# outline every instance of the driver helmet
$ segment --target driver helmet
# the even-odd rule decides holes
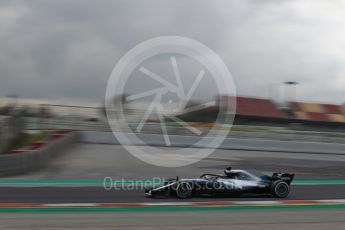
[[[231,170],[232,168],[231,167],[227,167],[224,171],[224,172],[226,176],[230,176],[231,174]]]

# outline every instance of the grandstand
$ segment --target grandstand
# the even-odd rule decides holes
[[[310,103],[300,102],[295,102],[291,104],[291,109],[295,118],[297,119],[304,120],[318,121],[325,122],[335,122],[344,123],[345,121],[345,115],[344,106],[339,105],[325,104]]]
[[[235,121],[235,124],[266,125],[276,126],[277,125],[281,126],[293,124],[299,124],[303,126],[325,128],[338,128],[345,129],[345,105],[322,104],[303,102],[293,102],[289,103],[289,107],[284,109],[270,100],[266,99],[253,98],[249,97],[240,96],[236,98],[237,105]],[[211,117],[215,117],[215,113],[222,110],[217,110],[212,107],[208,109],[204,108],[198,112],[194,111],[193,114],[185,114],[189,121],[194,120],[202,120],[204,121]],[[234,99],[232,96],[219,96],[218,101],[218,107],[220,108],[231,104]]]
[[[316,103],[300,102],[291,102],[289,108],[284,110],[279,108],[280,107],[270,100],[266,99],[260,99],[256,98],[244,97],[241,96],[236,98],[237,102],[237,106],[236,115],[240,116],[263,117],[267,118],[284,119],[289,119],[293,121],[302,120],[320,122],[326,122],[345,123],[345,105],[321,104]],[[219,106],[223,106],[226,105],[228,100],[232,100],[234,98],[225,96],[221,96],[219,102]]]
[[[245,97],[236,97],[237,106],[236,110],[236,114],[238,115],[255,116],[265,117],[284,118],[288,118],[288,114],[286,112],[279,109],[277,107],[272,101],[266,99],[262,99]],[[233,100],[233,97],[224,96],[220,96],[219,99],[219,105],[221,106],[229,104],[229,100]]]

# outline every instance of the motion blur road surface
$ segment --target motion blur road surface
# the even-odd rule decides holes
[[[345,183],[335,184],[331,181],[344,181],[345,175],[345,155],[337,154],[316,154],[277,152],[225,150],[217,150],[210,156],[195,164],[178,168],[166,168],[149,165],[139,160],[127,152],[123,147],[116,145],[88,144],[76,144],[73,148],[54,159],[44,169],[24,175],[9,177],[0,179],[0,203],[4,205],[15,202],[19,206],[29,204],[52,204],[113,203],[130,203],[147,202],[152,203],[177,202],[182,201],[174,198],[150,199],[144,197],[143,190],[105,190],[101,185],[93,186],[79,184],[77,180],[96,180],[101,181],[106,177],[110,177],[114,180],[147,179],[158,177],[170,178],[178,176],[187,178],[196,177],[203,173],[211,173],[222,174],[225,167],[231,166],[235,168],[252,169],[270,173],[276,171],[296,173],[295,181],[316,181],[311,185],[294,183],[289,197],[284,201],[317,200],[345,200]],[[315,206],[305,207],[301,204],[282,209],[278,207],[256,210],[219,210],[173,211],[168,208],[163,211],[148,212],[129,209],[123,212],[104,212],[98,209],[90,209],[86,212],[80,210],[66,213],[62,211],[53,211],[48,208],[42,211],[23,213],[27,209],[23,208],[11,213],[7,213],[6,208],[2,210],[0,217],[0,227],[6,229],[73,229],[77,228],[92,229],[150,229],[154,228],[163,229],[227,229],[231,228],[242,229],[289,229],[293,228],[304,229],[343,229],[345,209],[338,206]],[[192,198],[188,202],[254,201],[275,201],[280,200],[267,196],[255,196],[251,197],[231,197],[209,198],[200,197]],[[38,184],[37,181],[72,180],[77,182],[68,185],[60,184]],[[165,148],[161,148],[164,155]],[[22,183],[30,180],[30,183]],[[322,181],[327,183],[317,183]],[[7,184],[2,182],[6,180]]]
[[[262,210],[212,211],[190,212],[167,212],[147,213],[143,212],[105,213],[23,213],[12,214],[1,213],[0,218],[0,224],[3,229],[55,229],[74,229],[81,228],[87,230],[110,229],[116,229],[135,230],[139,229],[148,230],[153,228],[166,230],[185,229],[193,230],[206,229],[210,229],[225,230],[229,229],[248,230],[281,230],[302,229],[307,230],[322,229],[343,230],[345,223],[345,209],[319,210],[294,210]]]
[[[170,198],[160,198],[153,199],[144,197],[144,190],[112,190],[108,191],[101,187],[25,187],[21,188],[15,187],[0,187],[0,203],[124,203],[147,202],[186,202],[187,200]],[[307,200],[332,199],[345,199],[345,185],[296,185],[291,187],[291,193],[288,198],[282,200]],[[214,201],[256,200],[281,200],[270,196],[256,196],[235,196],[211,198],[207,197],[197,197],[189,199],[187,201],[201,201],[199,202]]]
[[[296,179],[345,179],[345,155],[331,154],[313,154],[299,153],[277,152],[253,151],[227,150],[217,150],[208,157],[197,163],[185,167],[171,168],[153,166],[139,160],[126,151],[122,146],[116,145],[88,144],[76,144],[73,148],[63,153],[56,158],[52,159],[51,163],[45,168],[39,171],[3,179],[98,179],[103,180],[104,177],[111,177],[114,179],[151,179],[154,177],[163,177],[167,178],[179,176],[184,177],[195,177],[199,176],[203,173],[213,173],[222,174],[225,167],[231,166],[237,168],[263,171],[269,173],[279,171],[291,172],[296,174]],[[162,155],[166,148],[162,148]]]
[[[328,180],[341,179],[345,178],[345,155],[329,154],[315,154],[249,151],[227,150],[217,150],[210,156],[195,164],[177,168],[167,168],[149,165],[139,160],[127,152],[122,146],[114,145],[86,144],[76,144],[73,148],[55,159],[44,169],[28,174],[2,179],[11,180],[42,180],[95,179],[101,181],[106,177],[110,177],[114,180],[151,179],[156,177],[173,178],[177,176],[188,178],[197,177],[204,173],[222,174],[224,168],[230,166],[237,168],[262,171],[268,174],[272,172],[288,172],[296,174],[295,180],[307,179],[312,180],[319,179]],[[92,187],[85,185],[75,184],[68,187],[63,185],[58,186],[46,185],[32,185],[21,186],[0,184],[0,203],[65,203],[70,202],[75,203],[86,202],[160,202],[172,199],[155,200],[145,198],[142,189],[136,189],[132,191],[126,187],[117,191],[113,189],[109,191],[105,190],[102,186]],[[335,185],[316,184],[312,185],[293,185],[289,199],[345,199],[345,185]],[[273,197],[252,197],[248,198],[234,197],[216,199],[271,199]],[[193,198],[197,200],[205,201],[212,198]],[[161,152],[164,154],[164,147]]]

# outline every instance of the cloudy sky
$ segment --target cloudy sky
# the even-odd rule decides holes
[[[187,0],[103,0],[97,1],[75,0],[34,0],[28,1],[0,0],[0,97],[11,95],[28,98],[101,102],[104,98],[107,81],[117,61],[136,44],[153,37],[165,35],[175,35],[188,37],[199,41],[214,50],[224,61],[233,75],[238,94],[243,95],[282,99],[283,92],[282,81],[298,81],[296,99],[320,102],[345,103],[345,1],[339,0],[223,0]]]

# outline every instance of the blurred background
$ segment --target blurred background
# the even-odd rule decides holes
[[[1,1],[0,68],[1,72],[0,101],[2,120],[14,116],[25,117],[25,129],[64,129],[87,130],[109,130],[105,117],[104,98],[106,84],[113,68],[122,55],[137,44],[152,37],[172,34],[196,39],[214,50],[224,61],[232,73],[236,85],[238,97],[235,124],[242,131],[252,130],[252,126],[268,127],[270,131],[302,130],[341,132],[344,127],[344,76],[345,20],[343,14],[344,4],[340,1],[331,4],[324,1],[284,1],[278,4],[273,1],[217,1],[213,3],[206,1],[190,1],[186,3],[167,1],[104,1],[86,4],[82,1],[31,1]],[[179,110],[179,115],[188,122],[205,123],[207,127],[211,125],[219,108],[227,104],[227,98],[222,95],[210,94],[206,88],[202,87],[198,94],[189,104],[201,104],[207,93],[216,104],[191,112]],[[127,103],[129,108],[127,112],[131,124],[137,122],[142,115],[147,103]],[[149,65],[162,75],[169,75],[171,71],[160,58]],[[137,78],[130,87],[129,94],[139,86],[144,87],[146,81]],[[184,79],[192,79],[195,75],[192,70],[187,68],[183,73]],[[11,139],[6,132],[6,128],[2,128],[2,141]]]
[[[103,190],[102,183],[105,177],[130,180],[145,180],[158,176],[167,178],[179,176],[196,177],[203,173],[219,173],[226,167],[260,170],[269,173],[277,171],[297,173],[289,200],[333,200],[344,201],[345,187],[345,2],[341,0],[330,1],[322,0],[211,0],[103,0],[97,1],[71,0],[0,0],[0,211],[7,212],[3,205],[14,204],[135,203],[148,201],[143,196],[143,191],[117,191],[113,193]],[[124,114],[124,119],[109,125],[105,105],[106,86],[113,69],[123,55],[139,43],[155,37],[170,35],[187,37],[198,41],[213,50],[224,62],[231,73],[237,92],[227,95],[218,92],[208,73],[190,99],[180,104],[172,94],[161,100],[162,108],[144,119],[144,125],[139,129],[151,100],[130,100],[131,96],[156,86],[137,70],[122,92],[110,99],[116,111]],[[305,215],[293,216],[289,210],[282,212],[258,210],[254,216],[248,211],[227,215],[220,211],[215,215],[196,215],[191,211],[188,221],[183,214],[167,212],[164,220],[176,220],[172,225],[190,221],[189,226],[199,226],[194,223],[222,223],[221,227],[228,229],[229,215],[244,229],[256,227],[260,229],[276,229],[279,222],[284,230],[292,227],[291,223],[312,229],[322,226],[343,229],[343,210],[332,210],[326,217],[324,209],[319,209],[308,219]],[[150,165],[134,157],[120,144],[111,131],[128,134],[129,140],[135,134],[148,145],[159,147],[163,155],[179,148],[193,145],[204,136],[213,136],[212,130],[226,133],[225,140],[213,154],[194,164],[181,167],[163,167]],[[173,84],[173,70],[166,56],[144,62],[145,67]],[[198,63],[193,63],[176,55],[186,93],[196,79]],[[41,221],[16,222],[15,218],[3,216],[5,226],[25,228],[27,224],[38,230],[47,219],[42,215]],[[272,197],[230,198],[219,201],[272,201]],[[171,143],[168,147],[158,113],[176,118],[164,119]],[[140,216],[136,223],[139,227],[155,225],[146,214],[134,214]],[[118,218],[126,226],[134,227],[131,215],[126,213]],[[101,226],[93,216],[78,221],[92,221]],[[149,151],[149,147],[133,141],[144,150]],[[211,199],[191,199],[198,202],[215,201]],[[65,229],[62,221],[51,224]],[[173,198],[154,202],[178,202]],[[206,221],[205,216],[219,218]],[[198,145],[195,150],[210,147]],[[251,224],[246,222],[248,217],[253,217]],[[233,125],[226,121],[234,117]],[[70,229],[76,226],[68,221]],[[70,218],[62,215],[61,220]],[[175,155],[179,160],[183,155]],[[87,222],[84,227],[93,225]],[[106,220],[112,219],[104,214]]]
[[[131,96],[160,85],[138,70],[134,71],[123,92],[110,99],[116,111],[123,113],[127,125],[121,120],[113,124],[113,131],[109,127],[104,99],[107,82],[112,70],[120,58],[136,44],[156,36],[173,35],[189,37],[203,43],[220,56],[232,74],[237,94],[222,95],[218,92],[214,82],[207,72],[190,99],[181,105],[172,94],[162,99],[162,114],[175,117],[202,132],[198,135],[175,120],[165,118],[168,135],[194,136],[210,134],[210,129],[229,131],[228,138],[254,138],[274,140],[292,140],[315,141],[325,143],[345,143],[344,67],[345,29],[344,6],[342,2],[330,3],[323,1],[284,1],[279,4],[273,1],[215,1],[189,1],[185,3],[169,1],[103,1],[86,4],[82,1],[36,1],[32,2],[20,1],[1,1],[0,6],[1,27],[0,60],[0,125],[0,152],[4,154],[31,149],[32,142],[48,140],[51,133],[62,131],[129,132],[161,135],[163,131],[157,112],[148,116],[141,130],[137,129],[153,99],[129,100]],[[172,84],[173,71],[168,56],[160,56],[146,61],[141,64]],[[186,93],[197,76],[200,65],[178,54],[177,62]],[[234,116],[233,127],[226,118]],[[229,107],[235,114],[227,112]]]

